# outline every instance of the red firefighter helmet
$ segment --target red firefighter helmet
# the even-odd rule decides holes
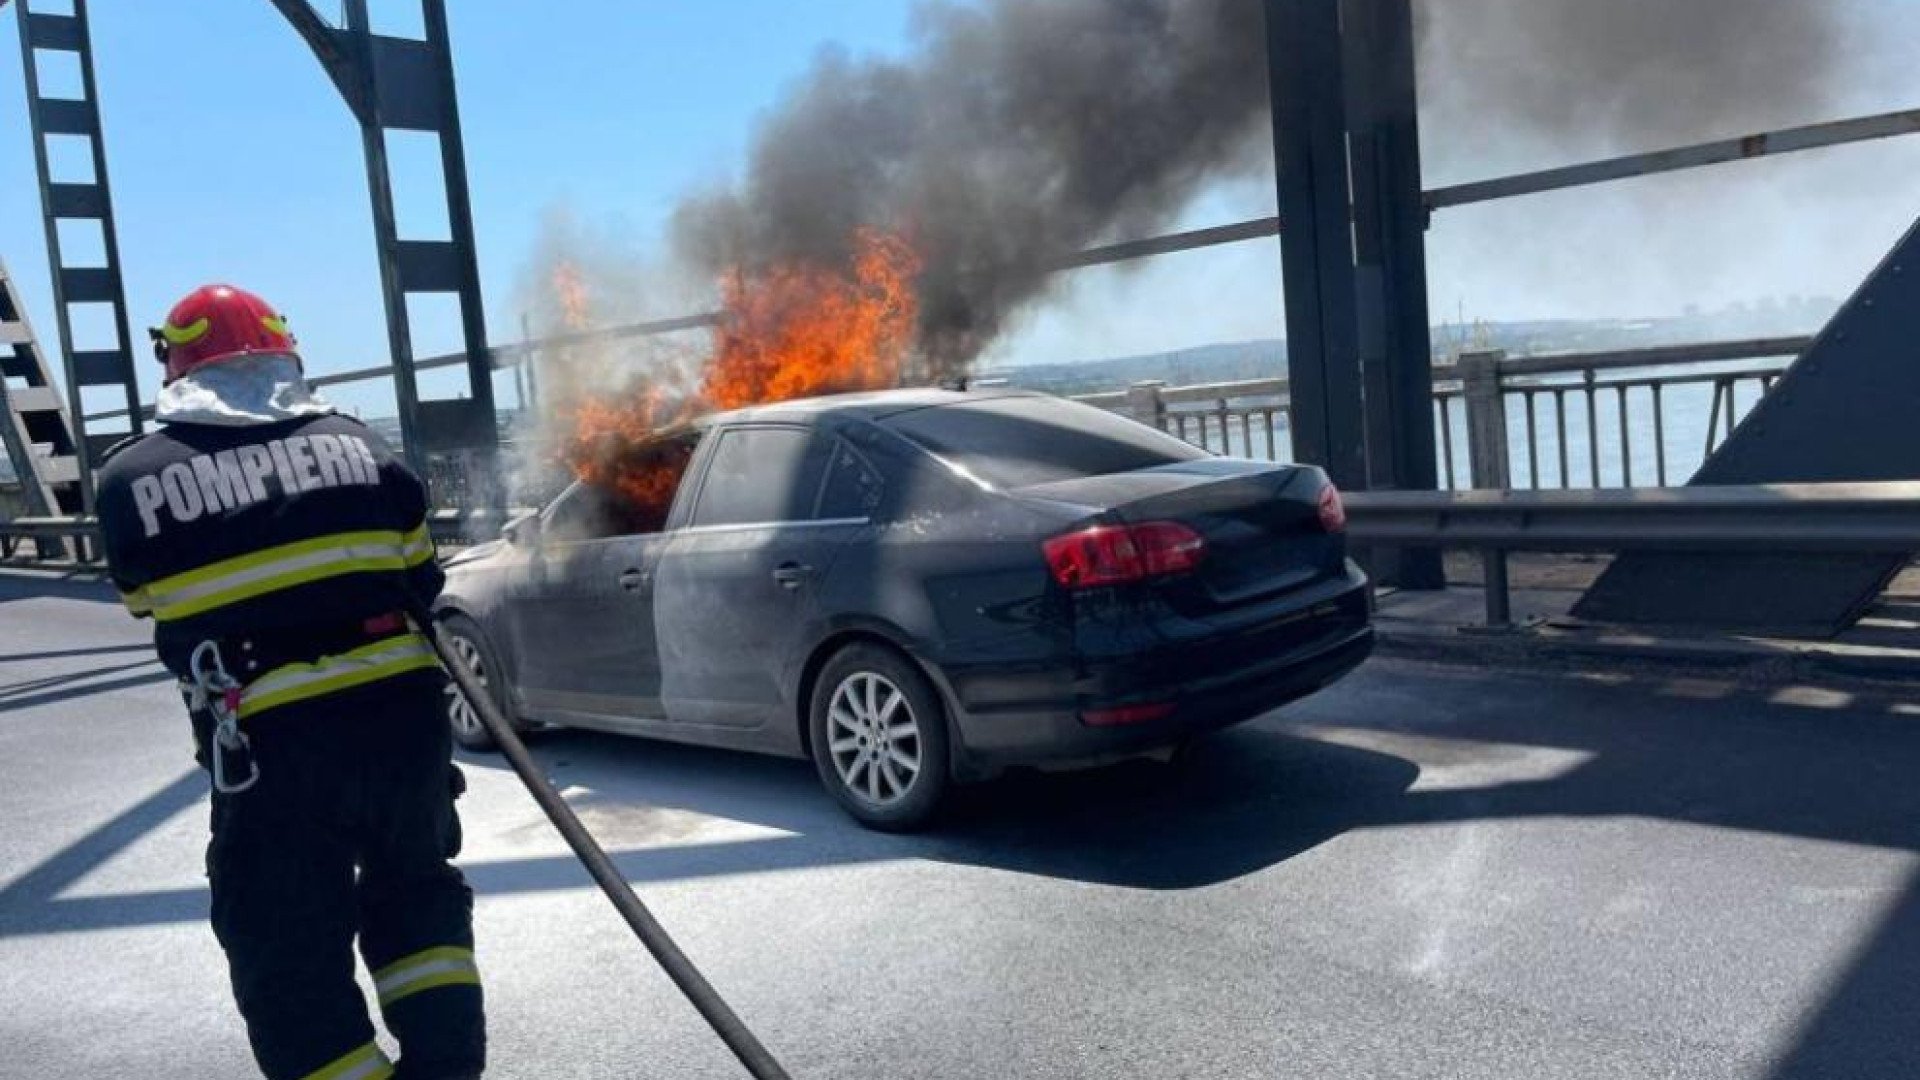
[[[283,354],[298,359],[296,342],[283,317],[267,302],[251,292],[224,284],[210,284],[194,290],[173,307],[162,326],[150,330],[157,358],[166,365],[165,382],[170,383],[199,368],[254,354]]]

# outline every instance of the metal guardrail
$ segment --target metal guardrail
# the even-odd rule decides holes
[[[1650,473],[1658,487],[1684,481],[1691,472],[1675,466],[1709,456],[1813,339],[1799,336],[1511,358],[1497,352],[1464,354],[1456,363],[1435,367],[1436,449],[1443,488],[1524,488],[1631,487]],[[1289,383],[1284,378],[1181,386],[1145,381],[1121,390],[1074,396],[1074,400],[1119,412],[1218,453],[1278,460],[1291,449],[1279,428],[1291,426]],[[1699,392],[1687,423],[1675,423],[1675,401]]]
[[[1506,557],[1511,551],[1751,551],[1912,553],[1920,550],[1920,481],[1549,491],[1353,492],[1346,497],[1350,538],[1358,544],[1399,544],[1477,549],[1486,563],[1487,623],[1492,626],[1506,626],[1511,619]]]
[[[91,517],[19,516],[0,519],[0,558],[14,558],[23,544],[35,544],[40,559],[62,558],[78,550],[84,559],[88,554],[99,550],[97,528]]]

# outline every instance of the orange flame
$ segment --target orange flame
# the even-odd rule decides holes
[[[650,523],[650,527],[636,527],[626,531],[647,532],[662,529],[675,490],[691,455],[685,446],[660,439],[657,430],[679,410],[664,391],[653,389],[617,403],[582,401],[571,411],[572,437],[563,454],[578,480],[618,492],[633,515]]]
[[[920,267],[919,258],[899,236],[870,229],[857,231],[851,269],[846,274],[806,265],[782,265],[755,272],[735,269],[723,283],[724,317],[704,383],[704,396],[712,407],[722,410],[834,392],[881,389],[898,384],[902,362],[910,345],[918,308],[912,282]]]
[[[663,519],[686,463],[680,444],[662,440],[658,432],[703,413],[835,392],[881,389],[897,385],[919,313],[914,281],[922,263],[900,236],[872,229],[856,231],[850,265],[843,269],[796,263],[730,271],[722,281],[723,312],[711,353],[694,393],[642,381],[622,394],[562,403],[570,430],[559,454],[578,479],[619,491],[644,519]],[[572,264],[560,263],[553,274],[564,317],[572,329],[584,329],[589,315],[586,285]]]

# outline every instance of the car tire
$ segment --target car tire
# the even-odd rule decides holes
[[[514,721],[516,732],[525,730],[513,711],[502,681],[503,669],[493,648],[478,624],[464,614],[452,613],[440,619],[440,637],[454,658],[466,664],[469,671],[483,683],[494,703]],[[482,752],[497,750],[496,741],[465,697],[457,683],[449,679],[445,691],[445,713],[455,741],[465,749]]]
[[[951,784],[946,716],[940,697],[922,670],[901,653],[876,644],[858,643],[843,648],[827,661],[814,684],[809,711],[812,756],[822,783],[848,813],[866,827],[901,833],[923,827],[937,812]]]

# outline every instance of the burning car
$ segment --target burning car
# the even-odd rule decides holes
[[[830,793],[858,821],[881,829],[911,829],[930,818],[954,782],[990,776],[1010,766],[1068,767],[1153,752],[1260,714],[1335,681],[1364,660],[1372,646],[1370,587],[1346,552],[1340,495],[1318,468],[1218,458],[1155,429],[1089,406],[1020,391],[902,390],[796,400],[711,415],[628,449],[627,483],[577,482],[499,540],[452,558],[440,613],[457,651],[510,714],[529,724],[577,727],[811,759]],[[468,703],[450,691],[448,716],[462,744],[483,749],[489,740]]]

